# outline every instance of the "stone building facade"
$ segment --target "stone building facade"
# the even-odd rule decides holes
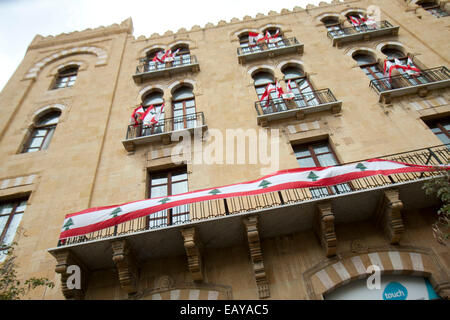
[[[2,241],[16,241],[20,278],[46,277],[58,284],[52,289],[37,289],[28,294],[33,299],[323,299],[347,287],[370,275],[368,267],[377,264],[383,276],[425,279],[437,295],[448,298],[450,290],[450,250],[435,239],[432,229],[439,203],[421,190],[422,183],[437,174],[410,174],[376,177],[330,188],[294,190],[198,203],[162,212],[153,220],[145,217],[81,237],[58,241],[65,215],[90,208],[136,201],[157,195],[167,195],[254,180],[270,172],[307,165],[320,166],[350,163],[372,158],[384,158],[419,164],[448,164],[448,150],[444,145],[450,138],[449,18],[449,3],[394,0],[348,0],[273,12],[165,33],[134,37],[131,18],[115,25],[50,37],[35,36],[24,58],[0,95],[0,188]],[[163,116],[155,127],[130,126],[130,115],[140,104],[164,107]],[[410,60],[422,71],[418,77],[396,72],[389,81],[382,72],[385,57]],[[269,106],[261,106],[260,97],[265,85],[277,82],[287,91],[290,82],[295,99],[272,98]],[[251,134],[268,135],[267,149],[273,161],[249,161],[257,150]],[[248,45],[249,32],[268,33],[279,31],[280,40],[255,46]],[[81,289],[69,289],[67,283],[71,264],[81,267]],[[348,16],[377,16],[376,26],[351,26]],[[174,62],[160,63],[152,61],[157,51],[179,50]],[[246,135],[248,144],[243,150],[225,148],[223,155],[214,146],[229,145]],[[173,150],[189,140],[192,146],[182,149],[180,161],[174,161]],[[238,155],[245,156],[242,164],[237,161]]]

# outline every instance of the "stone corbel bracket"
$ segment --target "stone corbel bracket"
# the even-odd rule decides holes
[[[253,269],[259,296],[260,299],[266,298],[270,297],[270,292],[266,274],[264,264],[261,246],[259,236],[258,224],[258,220],[257,216],[250,216],[243,219],[243,223],[246,229],[247,236],[249,245],[251,261],[253,265]]]
[[[401,211],[403,208],[403,204],[399,197],[399,192],[395,189],[383,191],[379,206],[376,213],[376,218],[377,224],[382,226],[391,244],[398,244],[402,235],[404,232],[404,226]]]
[[[84,299],[87,288],[89,273],[88,269],[84,266],[78,258],[69,250],[64,250],[53,254],[57,261],[57,264],[55,268],[55,272],[61,274],[61,289],[63,294],[66,299],[76,300],[80,300]],[[76,275],[71,271],[67,269],[72,266],[79,267],[80,275],[80,288],[68,288],[68,279],[72,274]]]
[[[113,254],[112,258],[117,267],[119,280],[121,287],[126,293],[131,294],[136,293],[138,289],[137,285],[139,273],[138,261],[133,253],[126,240],[119,240],[111,243]]]
[[[337,244],[337,239],[335,231],[335,224],[334,226],[335,217],[332,211],[331,201],[317,204],[315,229],[314,231],[318,237],[327,257],[333,256],[336,254]]]
[[[201,251],[202,245],[200,240],[198,236],[198,233],[194,227],[190,228],[182,229],[181,232],[184,242],[185,251],[186,251],[188,265],[188,269],[190,272],[194,281],[203,281],[204,277],[203,272],[202,256]]]

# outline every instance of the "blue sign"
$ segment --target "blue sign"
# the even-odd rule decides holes
[[[383,292],[383,300],[406,300],[408,293],[407,289],[401,284],[397,282],[390,282],[386,287],[384,291]]]

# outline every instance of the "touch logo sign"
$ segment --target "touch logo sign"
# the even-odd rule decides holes
[[[390,282],[386,287],[383,292],[383,300],[406,300],[408,293],[407,289],[401,284],[397,282]]]

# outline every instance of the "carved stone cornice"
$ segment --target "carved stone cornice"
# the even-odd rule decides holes
[[[336,255],[337,243],[337,238],[335,232],[335,228],[334,224],[335,218],[332,209],[331,202],[326,202],[317,204],[315,231],[325,251],[327,258]]]
[[[117,267],[119,280],[121,287],[126,293],[131,294],[137,292],[137,285],[139,269],[138,268],[137,260],[131,250],[126,240],[119,240],[111,243],[113,251],[113,256],[112,258]]]
[[[190,228],[182,229],[181,232],[184,241],[184,245],[187,257],[188,268],[191,274],[194,281],[203,281],[204,277],[203,274],[203,270],[201,250],[202,245],[195,228],[194,227]]]
[[[54,253],[57,264],[55,268],[55,272],[61,274],[61,289],[63,294],[66,299],[79,300],[84,299],[87,288],[89,273],[88,269],[84,266],[78,258],[69,250],[65,250]],[[71,266],[75,266],[79,267],[80,273],[80,288],[68,288],[68,278],[73,274],[67,269]]]
[[[243,219],[244,227],[245,225],[250,251],[250,255],[259,296],[260,299],[270,297],[270,292],[266,274],[264,264],[262,252],[259,235],[258,224],[258,220],[257,216],[250,216]]]
[[[403,208],[403,204],[399,197],[399,192],[395,189],[391,189],[383,192],[379,207],[376,213],[376,218],[377,224],[382,226],[391,244],[398,244],[400,240],[401,236],[404,232],[404,226],[401,211]]]

